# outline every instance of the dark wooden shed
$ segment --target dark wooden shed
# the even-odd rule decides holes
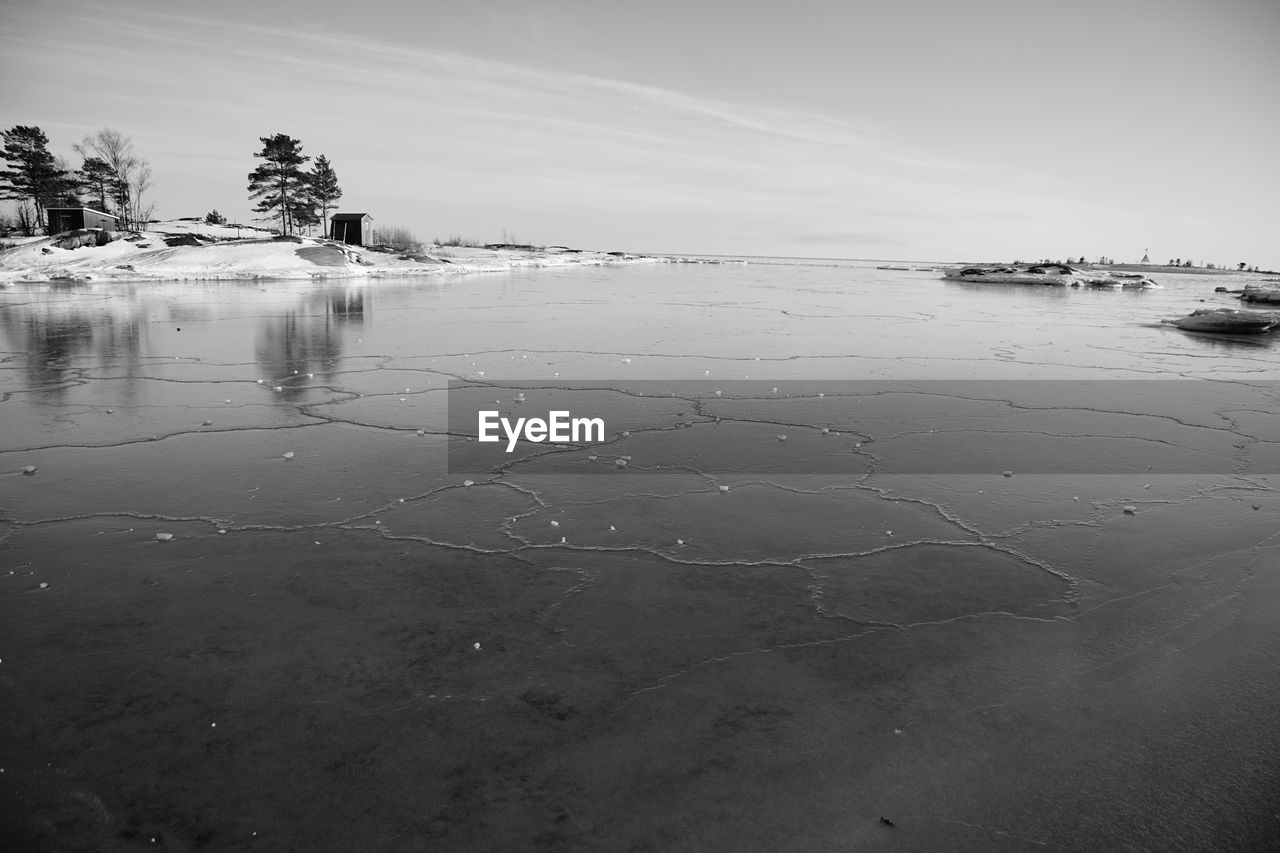
[[[97,229],[116,230],[118,226],[118,218],[114,215],[84,207],[51,207],[46,209],[47,223],[47,234],[53,235],[80,229]]]
[[[330,237],[335,240],[354,245],[367,246],[373,243],[373,236],[372,215],[365,213],[336,213],[331,216],[330,224]]]

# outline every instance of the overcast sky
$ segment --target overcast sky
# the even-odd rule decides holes
[[[158,217],[196,216],[216,207],[234,221],[253,217],[245,189],[260,137],[282,132],[301,139],[307,155],[327,154],[345,191],[341,209],[371,212],[379,224],[404,226],[426,240],[457,235],[610,250],[936,260],[973,260],[1106,255],[1122,260],[1174,258],[1280,267],[1280,4],[1273,0],[998,0],[877,2],[702,0],[488,0],[437,2],[43,0],[0,3],[0,124],[39,126],[74,167],[73,143],[106,125],[121,130],[153,165]]]

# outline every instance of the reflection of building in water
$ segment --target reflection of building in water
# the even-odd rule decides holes
[[[365,291],[361,289],[350,288],[340,290],[336,289],[329,294],[329,308],[334,318],[344,323],[357,324],[363,324]]]
[[[363,288],[336,286],[326,291],[313,292],[304,297],[301,308],[262,318],[257,338],[256,356],[264,374],[277,382],[285,399],[297,399],[310,384],[298,378],[308,378],[308,374],[323,376],[336,371],[343,352],[343,336],[349,326],[363,324],[368,294]]]

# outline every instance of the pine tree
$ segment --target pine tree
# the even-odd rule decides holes
[[[298,232],[305,228],[310,234],[310,229],[321,221],[314,201],[309,192],[308,187],[304,186],[295,198],[289,203],[289,216],[295,231]]]
[[[279,133],[269,137],[260,137],[264,148],[254,156],[264,160],[248,176],[250,198],[260,200],[253,210],[263,213],[278,211],[282,234],[287,236],[294,231],[294,217],[301,212],[299,202],[306,194],[306,176],[301,167],[311,158],[302,154],[300,141]]]
[[[32,203],[35,211],[37,226],[44,226],[44,208],[57,203],[70,189],[68,173],[58,167],[56,159],[48,150],[48,139],[39,127],[16,126],[3,132],[4,147],[0,154],[12,167],[0,172],[0,192],[4,193],[3,198]]]
[[[325,155],[318,155],[309,177],[309,194],[315,205],[320,208],[320,223],[324,229],[324,235],[329,236],[328,214],[329,210],[337,206],[333,203],[342,197],[342,191],[338,183],[336,174]]]
[[[112,212],[108,200],[116,195],[115,183],[116,175],[108,163],[99,157],[89,156],[84,159],[82,166],[76,175],[80,188],[91,197],[91,201],[97,205],[97,209],[105,213]]]

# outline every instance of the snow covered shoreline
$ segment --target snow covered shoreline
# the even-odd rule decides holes
[[[509,271],[518,268],[667,262],[668,258],[619,252],[587,251],[556,247],[546,249],[514,248],[428,247],[418,252],[358,247],[316,237],[281,237],[256,228],[211,225],[188,220],[153,223],[143,232],[114,232],[111,242],[95,246],[94,232],[84,232],[79,240],[67,236],[27,238],[0,252],[0,286],[16,282],[197,281],[272,279],[351,279]],[[78,241],[88,243],[68,249]]]

